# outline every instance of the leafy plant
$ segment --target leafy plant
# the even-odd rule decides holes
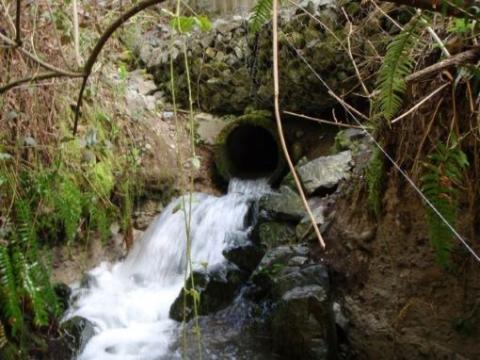
[[[456,141],[453,141],[451,148],[444,144],[439,144],[433,154],[429,156],[430,163],[425,164],[425,173],[422,177],[422,190],[432,204],[450,224],[454,223],[457,217],[458,205],[458,188],[463,178],[463,171],[468,165],[468,161],[466,155],[460,148]],[[449,267],[450,254],[452,247],[451,239],[452,235],[451,231],[444,222],[432,209],[428,208],[427,213],[429,228],[430,241],[436,253],[436,259],[439,264],[445,268]]]
[[[380,112],[387,120],[391,120],[400,108],[403,102],[403,96],[406,91],[406,86],[405,77],[411,73],[413,66],[413,59],[411,53],[418,41],[417,33],[419,29],[424,22],[417,19],[411,22],[403,31],[398,34],[388,46],[382,65],[379,70],[378,74],[377,83],[378,97]]]
[[[250,20],[250,30],[255,33],[257,33],[265,23],[271,19],[273,3],[272,0],[258,0],[252,10],[253,12],[252,16]]]
[[[383,155],[381,151],[375,146],[371,158],[365,173],[368,191],[368,202],[374,213],[378,217],[381,211],[382,189],[383,181],[385,172],[384,168],[384,164]]]

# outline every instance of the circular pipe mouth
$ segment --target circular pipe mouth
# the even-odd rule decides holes
[[[221,176],[227,181],[233,178],[247,179],[264,178],[268,178],[270,182],[275,182],[282,174],[285,165],[274,125],[269,118],[254,113],[242,116],[231,122],[222,130],[217,139],[216,158],[216,162],[217,168]]]

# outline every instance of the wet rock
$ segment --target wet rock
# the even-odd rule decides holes
[[[88,341],[95,333],[94,327],[93,323],[85,318],[78,316],[76,316],[67,320],[61,324],[60,329],[61,336],[60,341],[62,345],[63,350],[69,352],[72,356],[80,353],[83,351],[84,347]]]
[[[288,187],[282,187],[278,193],[274,193],[268,194],[262,197],[259,202],[260,218],[289,221],[296,223],[304,217],[306,213],[299,195]]]
[[[57,297],[59,304],[62,310],[63,311],[68,310],[67,309],[69,305],[69,300],[72,293],[71,288],[67,285],[64,283],[58,283],[53,286],[53,289]]]
[[[132,215],[133,219],[133,225],[135,229],[144,231],[153,221],[158,214],[163,210],[163,204],[159,201],[151,200],[147,200],[140,205],[134,212]]]
[[[298,168],[298,174],[307,193],[312,194],[318,191],[335,188],[341,180],[350,178],[350,170],[352,167],[352,155],[351,151],[344,151],[335,155],[319,157]]]
[[[271,248],[276,246],[288,244],[292,244],[296,242],[295,227],[289,223],[273,221],[267,221],[256,225],[253,231],[253,235],[256,240],[263,246],[267,248]]]
[[[184,305],[184,299],[185,289],[182,289],[179,295],[171,306],[169,314],[172,319],[179,321],[184,320],[184,313],[187,320],[191,319],[194,315],[194,309],[193,296],[198,296],[199,300],[198,309],[198,315],[206,315],[217,311],[229,305],[237,293],[240,287],[247,278],[248,274],[234,265],[229,263],[223,263],[205,270],[197,270],[193,272],[193,277],[196,291],[192,292],[191,277],[187,278],[186,285],[187,290],[186,297],[186,302]],[[198,294],[192,296],[192,293]]]
[[[252,276],[252,281],[257,291],[250,294],[258,301],[264,301],[267,307],[266,320],[272,336],[272,344],[275,352],[281,357],[287,359],[326,359],[335,351],[336,343],[336,333],[333,309],[330,293],[329,278],[327,268],[321,264],[313,264],[308,258],[308,248],[304,244],[294,246],[280,246],[271,250],[266,253],[259,266]]]
[[[226,249],[222,252],[225,258],[243,270],[251,273],[256,267],[258,265],[264,254],[264,250],[259,245],[255,244],[249,239],[245,233],[235,232],[231,232],[226,235],[225,242],[228,244]]]

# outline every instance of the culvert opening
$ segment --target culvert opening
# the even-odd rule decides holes
[[[232,176],[235,177],[247,179],[265,177],[273,173],[278,168],[280,159],[279,150],[276,140],[270,131],[263,127],[250,124],[244,124],[231,131],[226,140],[226,153],[230,163],[230,171]]]

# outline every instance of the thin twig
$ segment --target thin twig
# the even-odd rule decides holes
[[[21,28],[21,0],[17,0],[16,3],[16,17],[15,24],[16,34],[16,38],[15,42],[17,46],[21,46],[22,45]]]
[[[105,44],[114,32],[127,21],[138,13],[151,6],[164,2],[166,0],[145,0],[139,2],[121,15],[105,30],[97,42],[85,64],[83,75],[83,80],[77,101],[77,104],[75,110],[75,117],[73,129],[73,134],[75,135],[77,131],[80,114],[80,109],[82,104],[83,96],[88,80],[94,65]]]
[[[356,125],[347,124],[345,123],[327,120],[311,117],[306,115],[284,110],[282,113],[300,118],[310,120],[316,122],[335,126],[349,128],[357,128],[361,129],[361,127]]]
[[[7,92],[9,90],[25,83],[34,82],[53,78],[66,77],[67,77],[66,75],[56,72],[45,72],[47,73],[43,73],[15,80],[3,86],[0,86],[0,94]],[[83,77],[81,76],[83,75],[79,74],[75,77]],[[68,76],[68,77],[72,77],[73,76]]]
[[[353,33],[353,26],[344,8],[342,6],[342,11],[345,17],[347,22],[349,25],[349,31],[347,37],[347,44],[348,48],[347,52],[350,58],[355,70],[358,79],[367,98],[370,98],[371,95],[362,78],[360,72],[356,63],[353,56],[351,49],[351,36]]]
[[[278,0],[273,0],[273,19],[272,23],[273,39],[272,43],[273,47],[273,67],[274,89],[274,98],[275,114],[281,146],[289,167],[294,179],[304,206],[307,212],[320,244],[325,249],[325,243],[316,222],[316,220],[311,210],[303,191],[302,185],[298,176],[295,168],[288,152],[283,132],[282,120],[281,119],[279,101],[279,87],[278,42]]]
[[[447,86],[450,84],[446,83],[441,86],[425,97],[415,105],[405,112],[391,121],[391,124],[393,124],[404,118],[413,112],[435,95]]]
[[[16,48],[16,49],[29,58],[43,67],[49,70],[54,71],[65,76],[77,77],[81,74],[77,72],[73,72],[59,68],[55,66],[44,61],[35,55],[31,53],[22,47],[16,47],[16,43],[12,40],[1,33],[0,34],[0,39],[9,45]]]

